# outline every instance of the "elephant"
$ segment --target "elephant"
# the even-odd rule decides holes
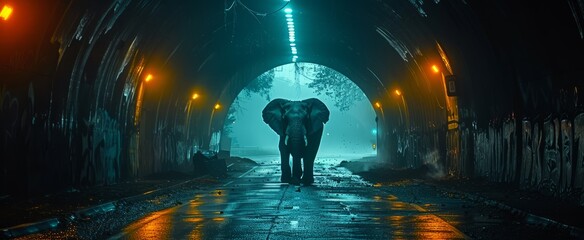
[[[281,160],[281,182],[297,185],[301,183],[305,185],[310,185],[314,183],[313,168],[316,155],[319,148],[323,132],[324,125],[329,119],[330,112],[324,103],[315,98],[311,98],[300,101],[293,101],[279,98],[273,100],[266,105],[262,112],[263,121],[274,131],[279,135],[279,148]],[[293,158],[292,171],[290,168],[290,154]],[[302,158],[304,169],[302,169],[301,162]]]

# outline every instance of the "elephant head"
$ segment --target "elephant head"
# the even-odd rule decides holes
[[[306,138],[312,134],[323,128],[323,124],[329,120],[330,112],[323,102],[315,98],[311,98],[301,101],[291,101],[283,99],[274,99],[263,109],[262,114],[263,120],[279,135],[286,138],[286,145],[293,157],[301,157],[306,145]]]

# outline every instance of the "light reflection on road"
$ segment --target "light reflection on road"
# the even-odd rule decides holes
[[[220,229],[222,224],[228,219],[223,216],[228,195],[226,190],[222,189],[218,189],[211,192],[202,194],[197,194],[188,203],[153,213],[131,224],[123,229],[123,232],[114,238],[131,239],[181,239],[185,238],[190,239],[208,239],[207,233],[213,235],[214,229]]]
[[[132,239],[166,239],[170,238],[171,233],[173,225],[172,219],[177,208],[171,208],[169,209],[153,213],[146,217],[139,220],[135,223],[125,228],[123,232],[132,232],[133,234],[129,236]]]
[[[230,239],[234,238],[243,239],[317,238],[354,239],[462,239],[466,236],[443,220],[418,205],[401,201],[396,195],[385,193],[383,184],[375,187],[344,169],[330,166],[330,162],[338,159],[321,160],[315,168],[317,185],[308,187],[299,187],[279,183],[279,164],[264,164],[238,178],[226,180],[224,185],[219,188],[198,193],[187,203],[168,209],[150,214],[126,227],[116,238],[129,239],[213,239],[217,238]]]

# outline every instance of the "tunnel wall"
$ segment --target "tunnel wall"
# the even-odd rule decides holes
[[[456,128],[440,126],[436,133],[425,133],[412,129],[404,130],[404,134],[395,134],[394,155],[405,167],[419,167],[432,161],[421,159],[433,149],[439,149],[438,167],[448,176],[459,178],[475,178],[504,183],[558,197],[584,203],[582,183],[583,149],[581,145],[583,103],[582,86],[584,75],[578,71],[578,56],[583,53],[582,20],[582,6],[572,1],[547,2],[528,4],[493,1],[472,3],[452,2],[424,6],[435,37],[448,55],[453,70],[443,74],[456,76],[458,91]],[[413,119],[412,125],[422,127],[425,123]],[[448,16],[442,15],[449,12],[457,14]]]
[[[187,169],[190,147],[205,142],[213,102],[219,99],[231,102],[237,87],[226,87],[225,81],[235,78],[252,56],[265,59],[283,57],[271,52],[280,40],[263,30],[271,23],[257,24],[255,16],[247,15],[248,22],[222,22],[225,15],[221,1],[189,5],[172,5],[159,1],[51,1],[29,0],[17,9],[31,9],[21,18],[32,20],[15,28],[3,22],[0,41],[0,95],[1,137],[0,162],[1,194],[29,194],[114,183],[163,171]],[[465,178],[476,177],[508,183],[558,196],[577,195],[582,192],[583,160],[581,142],[583,103],[581,61],[573,61],[584,54],[582,41],[583,7],[575,0],[524,3],[504,1],[372,1],[364,1],[363,8],[355,8],[352,1],[337,1],[335,7],[352,11],[329,11],[330,2],[297,1],[300,7],[316,10],[312,15],[326,19],[336,19],[325,14],[339,14],[346,17],[339,25],[330,24],[331,28],[313,29],[312,34],[321,34],[310,48],[322,59],[335,58],[339,65],[357,73],[358,77],[347,76],[362,83],[358,83],[372,101],[379,99],[383,105],[384,145],[380,150],[387,151],[387,162],[397,167],[415,167],[431,163],[442,168],[446,175]],[[427,73],[427,66],[441,60],[435,43],[443,47],[451,63],[441,62],[444,75],[455,74],[461,94],[456,97],[456,111],[447,108],[441,79]],[[206,107],[188,114],[185,110],[193,84],[205,89]],[[399,100],[389,93],[397,86],[406,94],[407,108],[399,109]],[[157,79],[148,85],[143,82],[145,73],[154,72]],[[408,116],[407,124],[399,120],[400,110]],[[219,11],[208,12],[206,6]]]
[[[15,4],[16,16],[2,26],[0,45],[0,140],[0,196],[27,196],[93,186],[114,184],[126,180],[132,180],[165,171],[192,171],[191,163],[186,161],[190,152],[188,147],[194,140],[185,134],[185,98],[170,94],[178,88],[169,82],[179,76],[170,74],[172,63],[169,56],[161,58],[172,51],[152,41],[165,29],[149,29],[147,24],[160,23],[154,8],[164,11],[156,2],[130,1],[121,2],[113,1],[103,4],[93,2],[41,1],[25,1]],[[148,84],[144,82],[145,74],[155,71],[157,79]],[[26,18],[36,24],[22,25]],[[196,113],[191,117],[196,120],[200,115]],[[167,24],[173,24],[172,18]]]
[[[582,192],[584,172],[582,162],[584,158],[582,149],[583,125],[584,114],[580,113],[572,119],[549,116],[544,119],[535,120],[525,119],[520,121],[509,120],[497,125],[490,126],[488,131],[474,131],[474,143],[476,155],[475,162],[475,175],[487,178],[492,181],[501,182],[517,182],[521,188],[540,191],[553,196],[571,197],[580,196]],[[470,130],[466,131],[465,135],[471,134]]]

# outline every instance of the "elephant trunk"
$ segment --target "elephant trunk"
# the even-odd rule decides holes
[[[302,158],[306,147],[306,143],[303,137],[301,138],[292,138],[290,137],[287,142],[291,155],[295,158]]]
[[[296,158],[302,158],[306,147],[306,137],[305,139],[306,131],[304,126],[300,121],[299,123],[291,122],[287,131],[287,139],[286,144],[288,147],[292,156]]]

